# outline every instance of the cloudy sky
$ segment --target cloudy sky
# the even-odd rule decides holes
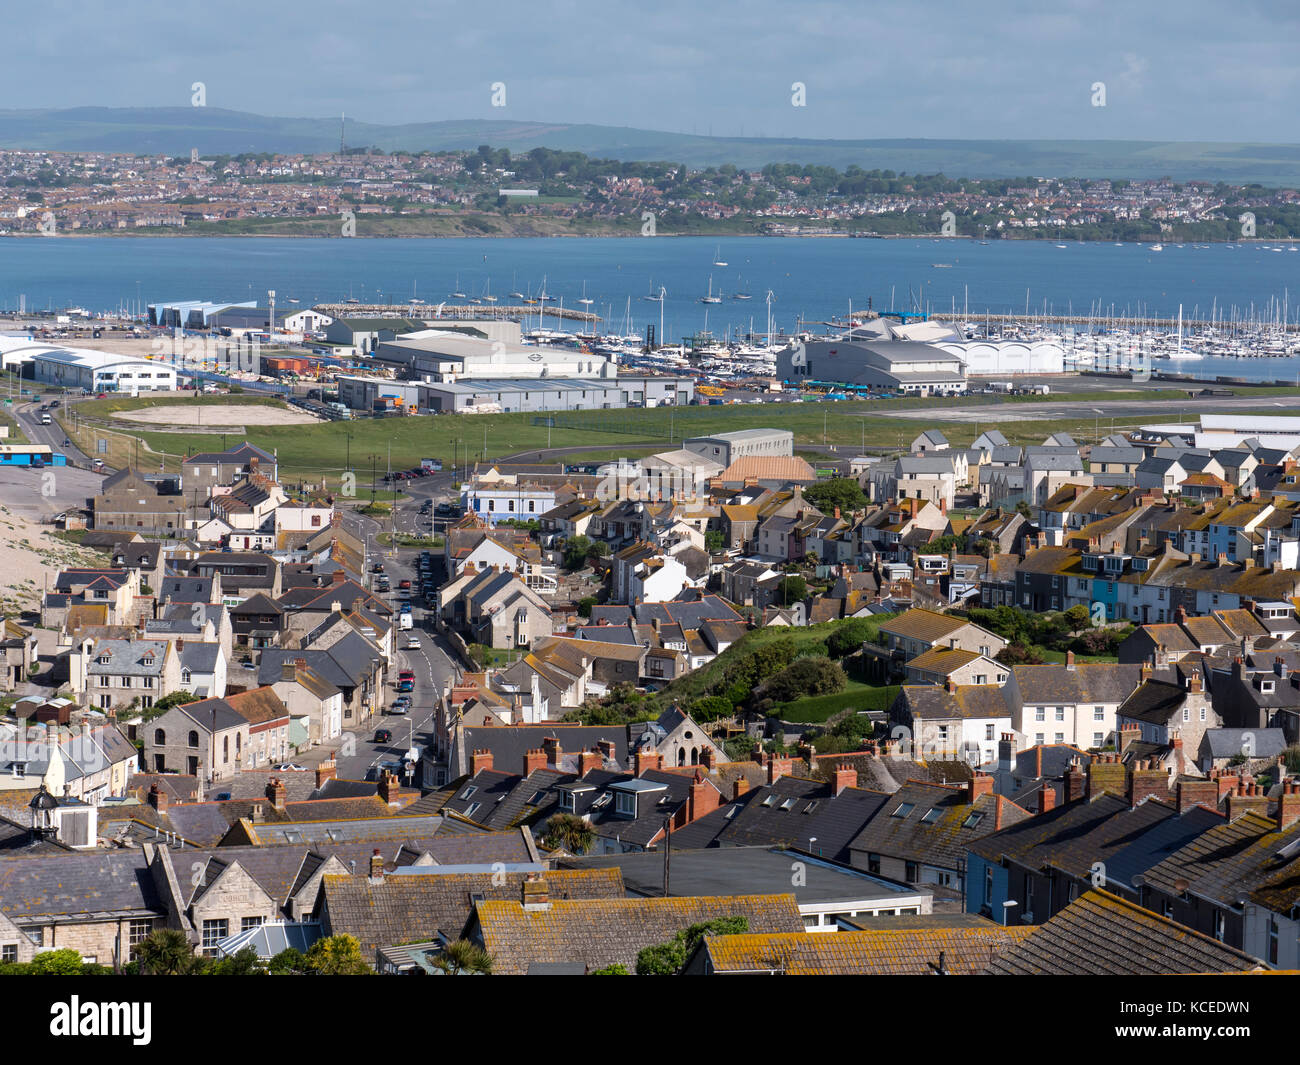
[[[912,137],[1299,141],[1300,5],[1290,0],[1154,3],[1108,0],[813,2],[798,0],[647,0],[641,3],[576,0],[499,0],[478,4],[237,0],[89,3],[50,0],[5,11],[9,48],[0,71],[0,106],[11,108],[189,105],[194,81],[204,82],[209,106],[281,116],[348,116],[383,123],[480,118],[603,124],[721,135],[841,138]],[[492,107],[492,85],[505,86],[505,108]],[[794,83],[803,83],[805,106],[793,106]]]

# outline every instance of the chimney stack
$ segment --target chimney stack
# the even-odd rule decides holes
[[[287,787],[281,779],[277,777],[269,779],[266,789],[266,796],[271,802],[273,809],[284,811],[287,801]]]
[[[1081,799],[1086,795],[1088,779],[1077,756],[1071,762],[1064,776],[1064,801],[1068,803]]]
[[[1268,805],[1267,795],[1254,781],[1245,776],[1239,778],[1236,790],[1228,796],[1228,806],[1227,815],[1229,821],[1234,820],[1248,812],[1252,812],[1266,817]]]
[[[319,764],[315,771],[315,781],[317,790],[322,788],[326,782],[336,778],[337,764],[335,760],[331,759]]]
[[[159,812],[166,812],[169,802],[169,796],[166,790],[160,786],[159,782],[154,782],[149,789],[147,799],[149,805]]]
[[[617,759],[615,742],[609,740],[602,740],[597,743],[596,748],[602,757],[608,761],[614,761]]]
[[[1118,740],[1117,747],[1119,753],[1123,754],[1131,744],[1141,738],[1141,727],[1136,724],[1128,724],[1120,727],[1117,736]]]
[[[637,751],[634,760],[634,772],[637,777],[643,776],[646,771],[652,769],[657,770],[662,769],[662,754],[652,751]]]
[[[477,776],[480,772],[493,770],[494,757],[492,752],[484,749],[475,749],[472,755],[471,762],[471,776]]]
[[[376,792],[382,800],[390,805],[397,801],[397,793],[400,788],[399,778],[391,772],[384,770],[381,775]]]
[[[1107,792],[1120,796],[1125,794],[1127,782],[1127,772],[1117,753],[1108,753],[1098,756],[1088,767],[1087,798],[1093,802]]]
[[[369,876],[372,882],[377,881],[382,881],[384,876],[384,862],[379,848],[374,848],[369,863]]]
[[[521,885],[521,901],[524,911],[539,911],[551,909],[548,886],[544,876],[539,873],[530,873]]]
[[[1130,806],[1135,806],[1149,797],[1164,798],[1168,795],[1168,774],[1159,764],[1157,758],[1135,762],[1128,783],[1128,799]]]
[[[770,786],[782,777],[790,775],[793,768],[793,760],[789,758],[779,758],[773,757],[767,762],[767,782]]]
[[[691,783],[688,800],[687,823],[692,822],[718,808],[721,798],[719,793],[705,778],[702,771],[698,767]]]
[[[548,736],[543,739],[543,750],[546,755],[548,765],[552,767],[559,768],[561,757],[561,748],[559,738],[552,736]]]
[[[1277,822],[1279,831],[1286,829],[1300,820],[1300,780],[1282,779],[1277,806]]]
[[[1056,807],[1056,794],[1055,789],[1051,781],[1044,780],[1039,795],[1038,813],[1043,814],[1050,811]]]
[[[749,790],[749,780],[742,774],[736,778],[733,784],[733,801],[739,798]]]
[[[1069,671],[1074,671],[1076,667],[1075,664],[1075,655],[1073,651],[1066,651],[1066,657],[1065,668]]]
[[[524,756],[523,775],[527,776],[540,769],[546,768],[547,764],[547,757],[545,752],[540,749],[531,749],[526,751]]]
[[[992,794],[994,781],[991,774],[975,771],[973,776],[966,785],[967,799],[968,803],[973,803],[982,796]]]
[[[603,757],[596,749],[579,751],[577,775],[581,778],[593,769],[603,768],[604,761]]]
[[[838,796],[847,788],[855,788],[857,784],[857,770],[841,765],[834,771],[834,794]]]
[[[1217,781],[1210,779],[1205,780],[1179,780],[1176,785],[1176,798],[1178,813],[1183,814],[1198,804],[1212,810],[1217,810],[1220,795]]]

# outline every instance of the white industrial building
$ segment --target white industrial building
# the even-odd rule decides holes
[[[967,388],[965,364],[959,356],[936,344],[913,341],[884,340],[876,341],[813,339],[801,344],[791,344],[777,353],[777,377],[795,383],[826,383],[921,396],[962,394]]]
[[[1300,417],[1254,415],[1246,412],[1228,414],[1200,414],[1200,426],[1195,432],[1195,447],[1214,450],[1233,447],[1247,439],[1254,439],[1266,447],[1288,451],[1300,444]]]
[[[50,347],[43,350],[33,351],[30,360],[35,381],[71,389],[84,389],[93,392],[122,392],[132,394],[139,392],[176,390],[177,381],[175,368],[164,362],[93,350]]]
[[[1002,341],[968,340],[964,341],[934,341],[934,346],[957,356],[965,365],[967,376],[981,376],[1059,374],[1064,372],[1064,351],[1060,344],[1049,341]]]
[[[617,365],[605,356],[568,348],[533,346],[496,339],[474,337],[449,330],[434,329],[396,339],[380,340],[374,350],[375,360],[403,367],[407,373],[424,381],[457,381],[464,379],[592,378],[617,378]]]

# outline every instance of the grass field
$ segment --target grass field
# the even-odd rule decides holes
[[[841,711],[888,710],[900,689],[900,685],[874,686],[850,679],[844,691],[829,695],[808,697],[779,705],[773,714],[782,720],[801,723],[820,724]]]
[[[1185,414],[1170,401],[1187,398],[1176,389],[1141,393],[1076,393],[1069,396],[1000,398],[995,404],[974,398],[952,406],[988,408],[987,420],[946,422],[939,406],[933,422],[883,417],[879,411],[915,408],[931,401],[845,401],[829,404],[737,405],[554,413],[561,425],[548,429],[536,413],[446,415],[333,422],[293,426],[248,426],[247,440],[276,454],[285,473],[296,477],[370,467],[403,468],[417,465],[422,458],[439,458],[447,465],[548,447],[581,449],[565,461],[596,461],[679,446],[686,437],[750,428],[776,427],[792,430],[797,445],[832,445],[845,455],[856,455],[861,448],[903,449],[925,428],[940,428],[955,446],[968,446],[982,430],[995,425],[1017,444],[1039,443],[1053,432],[1068,431],[1082,442],[1136,424],[1179,420]],[[1017,421],[1013,414],[1016,403],[1065,399],[1075,402],[1139,398],[1152,404],[1151,415],[1125,415],[1116,419],[1070,418]],[[112,423],[115,430],[143,440],[154,451],[178,457],[213,448],[220,434],[157,432],[130,423]],[[160,403],[152,399],[113,398],[77,405],[86,417],[107,418],[115,412]],[[266,397],[222,396],[176,400],[180,405],[213,402],[279,403]]]

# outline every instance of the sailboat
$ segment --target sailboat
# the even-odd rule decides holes
[[[414,305],[417,304],[422,304],[425,302],[414,294],[416,293],[418,286],[418,282],[413,280],[413,294],[409,302]]]
[[[709,283],[709,293],[704,297],[700,297],[699,302],[706,304],[719,304],[723,301],[721,294],[714,296],[712,292],[712,279],[710,274]]]
[[[713,265],[720,267],[724,267],[728,265],[726,261],[721,259],[720,252],[720,244],[716,250]]]
[[[523,299],[525,294],[517,290],[517,271],[512,274],[512,289],[514,290],[509,293],[510,298],[519,299]]]
[[[665,292],[664,288],[661,286],[658,293],[654,293],[652,282],[651,283],[651,292],[643,299],[653,302],[662,302]]]
[[[458,273],[456,273],[455,290],[449,294],[451,298],[465,299],[467,294],[460,290]]]
[[[485,285],[485,290],[481,301],[488,303],[496,303],[499,298],[490,294],[490,277]]]
[[[732,294],[732,298],[736,300],[748,300],[752,299],[752,294],[744,290],[742,286],[743,279],[738,274],[738,289]]]
[[[577,301],[584,306],[589,306],[593,304],[593,300],[586,297],[586,283],[584,280],[583,287],[583,296]]]

